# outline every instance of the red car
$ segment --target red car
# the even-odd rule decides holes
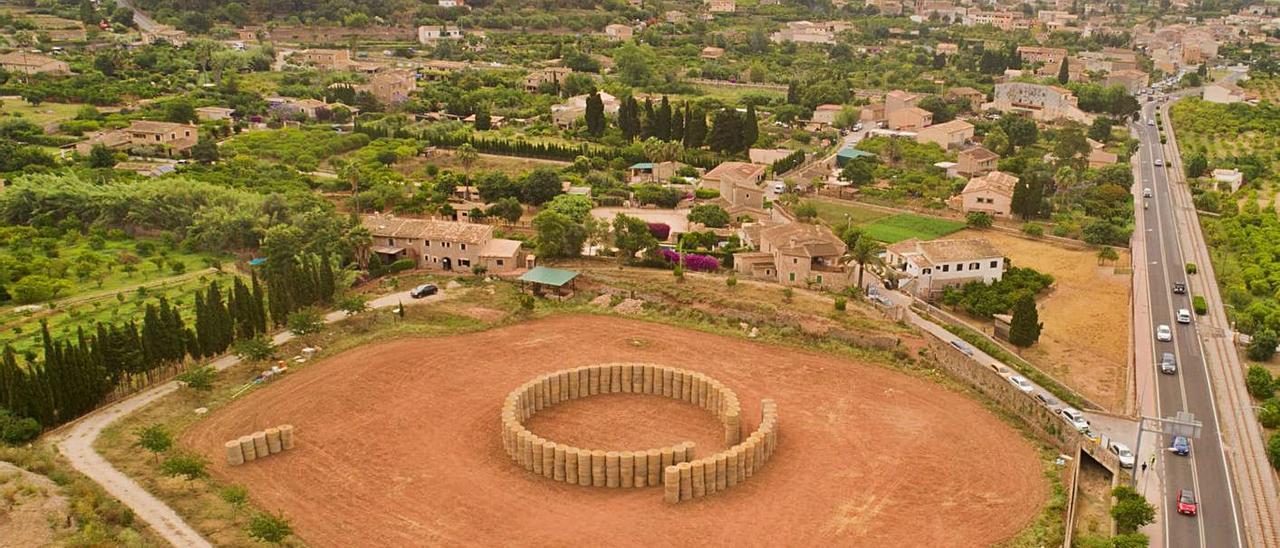
[[[1176,500],[1177,508],[1177,512],[1181,514],[1193,516],[1197,515],[1198,506],[1193,492],[1189,489],[1179,489]]]

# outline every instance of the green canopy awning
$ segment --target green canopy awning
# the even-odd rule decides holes
[[[519,281],[528,282],[556,287],[560,287],[571,281],[579,275],[579,272],[544,267],[538,266],[519,277]]]

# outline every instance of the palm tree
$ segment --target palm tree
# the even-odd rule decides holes
[[[857,263],[859,267],[858,278],[858,287],[860,291],[865,291],[863,288],[863,277],[867,264],[878,264],[880,261],[879,253],[881,252],[881,246],[869,237],[859,237],[854,245],[850,248],[846,255],[847,260]]]

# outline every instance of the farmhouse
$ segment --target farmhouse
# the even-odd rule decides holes
[[[811,119],[813,123],[830,126],[835,124],[836,119],[843,107],[837,104],[823,104],[816,107]]]
[[[917,131],[931,124],[932,122],[932,114],[930,111],[914,106],[890,111],[887,115],[888,124],[888,128],[898,131]]]
[[[982,146],[974,146],[960,151],[957,155],[957,161],[956,174],[965,177],[972,177],[982,175],[995,170],[1000,156]]]
[[[486,225],[442,220],[403,218],[391,215],[374,214],[363,217],[363,226],[370,231],[373,243],[370,250],[388,263],[406,258],[414,261],[417,268],[448,271],[454,270],[469,271],[481,265],[490,273],[506,273],[521,267],[519,259],[521,242],[514,240],[493,238],[493,227]]]
[[[555,84],[557,91],[563,83],[566,77],[574,71],[570,68],[566,67],[548,67],[542,69],[536,70],[530,73],[525,77],[524,84],[525,90],[530,93],[536,93],[541,89],[544,84]]]
[[[620,41],[629,40],[633,37],[634,31],[631,26],[622,24],[610,24],[605,27],[605,34],[611,41]]]
[[[434,43],[439,40],[452,40],[461,39],[464,35],[463,31],[457,26],[451,27],[444,25],[424,25],[417,27],[417,36],[419,43],[426,45]]]
[[[986,94],[972,87],[955,87],[947,90],[944,95],[944,99],[951,101],[959,99],[966,100],[969,104],[971,109],[976,110],[980,105],[986,101]]]
[[[358,90],[370,92],[379,102],[388,105],[395,105],[406,101],[416,88],[416,76],[413,70],[391,70],[377,73],[369,79],[368,83],[357,87]]]
[[[1214,169],[1211,174],[1213,179],[1217,182],[1227,187],[1231,193],[1237,192],[1244,182],[1243,173],[1236,169]]]
[[[43,55],[30,53],[23,51],[0,55],[0,68],[12,73],[33,74],[70,74],[69,66],[66,62]]]
[[[206,107],[200,107],[195,109],[199,119],[203,121],[230,120],[233,117],[234,109],[224,107],[208,106]]]
[[[947,122],[928,126],[919,130],[915,140],[920,143],[935,143],[944,149],[959,148],[974,136],[974,126],[968,122],[961,120],[954,120]]]
[[[972,178],[961,192],[962,208],[963,212],[982,212],[993,216],[1006,218],[1011,215],[1011,206],[1014,189],[1019,180],[1016,176],[998,171],[992,171],[982,176]]]
[[[925,298],[933,297],[947,287],[959,285],[974,281],[989,283],[1001,279],[1005,268],[1005,261],[1001,252],[985,239],[978,238],[924,241],[912,238],[887,247],[884,256],[885,265],[904,277],[899,283],[899,288]]]
[[[756,252],[739,253],[734,255],[734,270],[749,277],[772,281],[786,285],[809,286],[838,291],[847,287],[851,280],[851,269],[840,262],[847,248],[845,244],[824,226],[794,222],[779,223],[767,222],[751,224],[742,229],[743,242],[757,248]]]
[[[173,157],[186,155],[198,140],[198,128],[192,125],[152,121],[133,121],[128,128],[100,133],[76,144],[75,149],[80,155],[88,155],[96,145],[102,145],[112,149],[139,147],[152,147],[161,155]]]
[[[703,175],[701,187],[719,190],[721,199],[728,203],[731,209],[763,211],[764,190],[760,187],[767,169],[765,165],[734,161],[722,163]]]

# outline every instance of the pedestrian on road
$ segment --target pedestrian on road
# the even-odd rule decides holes
[[[1143,462],[1141,466],[1141,470],[1144,474],[1145,473],[1148,467],[1148,466],[1147,462]]]

